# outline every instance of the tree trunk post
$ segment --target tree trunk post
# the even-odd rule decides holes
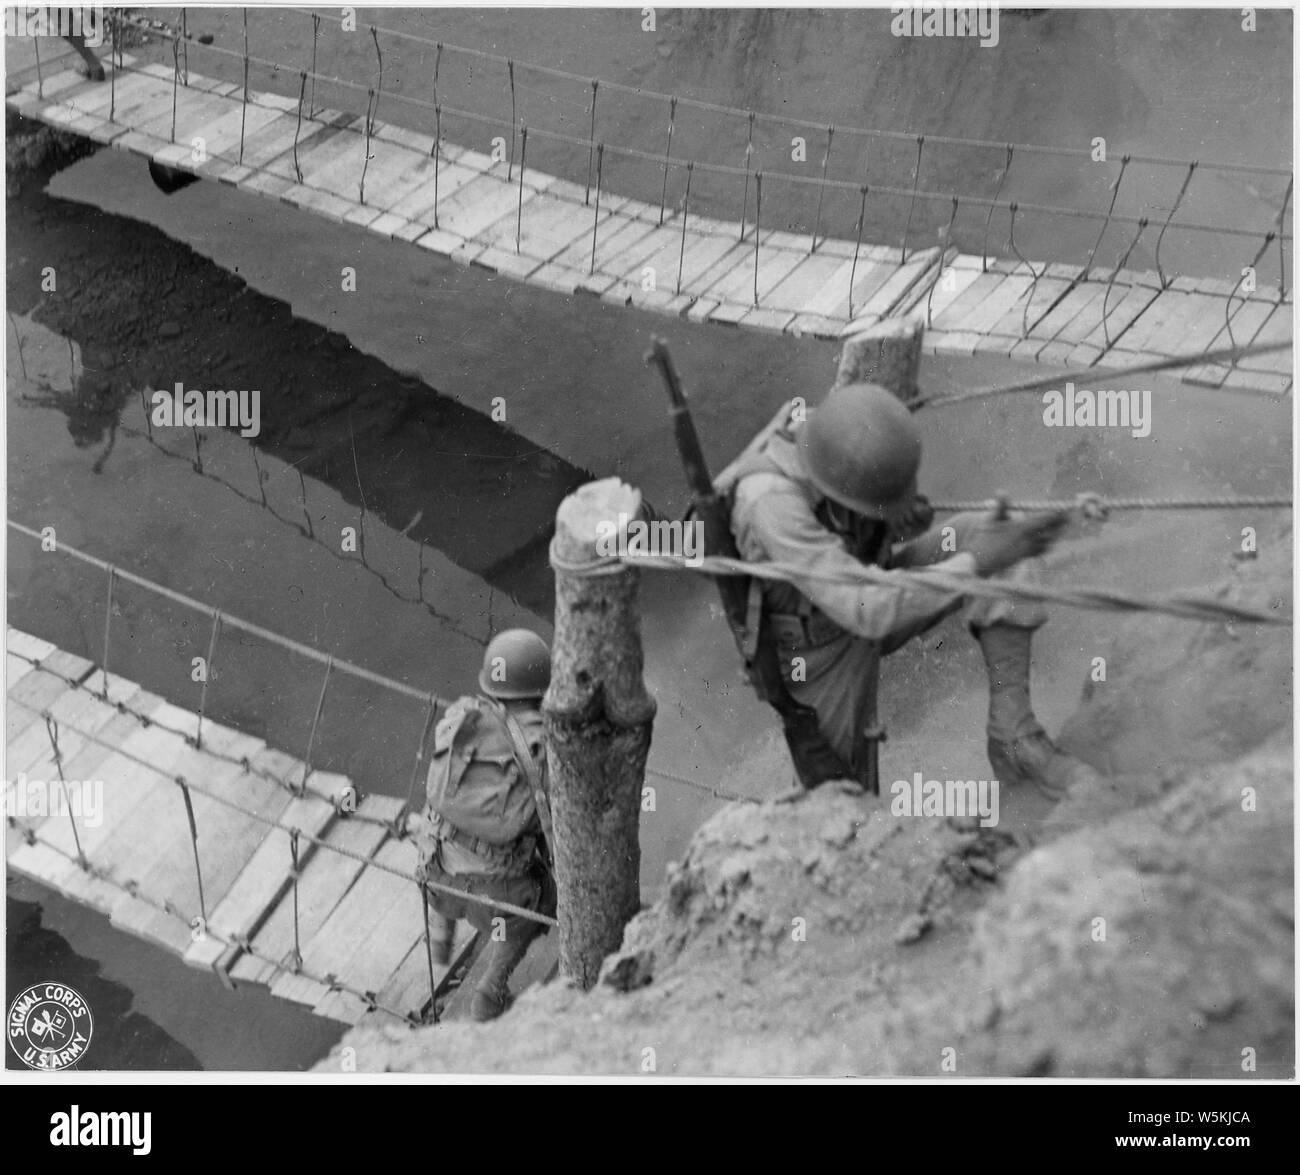
[[[918,378],[924,323],[920,318],[896,318],[883,320],[847,338],[843,345],[836,381],[837,385],[861,382],[876,383],[889,391],[908,404],[918,396]]]
[[[646,763],[656,705],[644,686],[638,598],[640,571],[625,565],[613,573],[590,575],[569,568],[599,559],[597,540],[611,528],[621,531],[641,511],[641,493],[613,478],[587,484],[568,496],[559,506],[551,557],[556,576],[556,614],[551,683],[543,703],[549,765],[559,929],[559,965],[562,974],[588,989],[595,985],[603,958],[620,948],[626,923],[640,910],[639,818]]]

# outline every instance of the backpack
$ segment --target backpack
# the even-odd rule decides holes
[[[427,778],[427,814],[435,819],[440,818],[464,836],[500,848],[509,847],[534,830],[540,821],[544,829],[549,823],[545,802],[545,767],[536,765],[530,743],[540,742],[540,733],[531,741],[518,720],[496,701],[485,697],[462,697],[452,704],[436,727],[433,752]],[[539,815],[538,794],[542,797],[542,811]]]

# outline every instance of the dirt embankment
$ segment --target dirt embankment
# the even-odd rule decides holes
[[[1068,726],[1071,743],[1111,773],[1103,786],[1065,801],[1028,835],[959,831],[941,820],[904,819],[831,786],[795,802],[729,806],[700,828],[657,905],[634,920],[596,990],[586,995],[559,983],[531,990],[494,1026],[359,1028],[343,1040],[361,1071],[504,1071],[629,1074],[919,1074],[1243,1078],[1293,1074],[1293,814],[1289,641],[1276,629],[1138,618],[1120,625],[1108,654],[1107,682],[1095,684]],[[1258,559],[1241,561],[1218,589],[1223,598],[1290,612],[1290,530],[1263,536]],[[336,1051],[319,1068],[338,1070]]]

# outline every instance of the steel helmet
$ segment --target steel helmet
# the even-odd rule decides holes
[[[835,386],[798,431],[798,453],[803,472],[824,495],[845,507],[865,516],[887,521],[907,507],[916,490],[916,477],[921,455],[921,439],[908,408],[884,388],[867,382]]]
[[[478,680],[480,689],[486,694],[501,699],[540,698],[547,690],[550,679],[550,651],[545,641],[533,631],[519,628],[504,631],[496,635],[487,646]]]

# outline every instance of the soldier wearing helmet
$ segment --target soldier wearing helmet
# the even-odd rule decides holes
[[[510,1005],[508,981],[533,939],[547,930],[545,924],[472,900],[476,895],[554,917],[556,906],[547,839],[550,833],[547,769],[540,704],[550,681],[550,654],[546,641],[530,630],[514,629],[499,633],[487,646],[478,680],[481,696],[462,697],[450,706],[436,727],[423,814],[412,820],[421,848],[421,867],[425,880],[472,896],[462,896],[431,887],[425,888],[431,908],[430,935],[436,962],[447,964],[456,920],[465,918],[486,939],[486,968],[471,999],[471,1016],[480,1021],[495,1019]]]
[[[787,405],[716,480],[717,491],[730,495],[732,528],[741,556],[750,562],[775,562],[793,569],[787,581],[751,581],[751,591],[761,592],[760,640],[774,645],[788,697],[816,712],[816,728],[789,742],[801,785],[808,788],[841,775],[869,785],[874,756],[876,688],[879,659],[965,605],[967,623],[981,646],[989,673],[988,753],[998,779],[1006,783],[1031,782],[1055,798],[1091,771],[1053,745],[1032,712],[1029,690],[1030,642],[1033,630],[1046,619],[1041,607],[1019,601],[967,600],[958,594],[888,587],[864,581],[857,573],[864,564],[887,569],[924,566],[964,574],[1025,576],[1032,568],[1021,563],[1047,550],[1066,518],[1051,512],[1003,519],[967,513],[946,520],[956,537],[956,552],[947,558],[939,529],[926,532],[933,513],[915,487],[922,445],[908,407],[884,388],[863,382],[836,386],[817,408],[801,409],[797,400]]]

